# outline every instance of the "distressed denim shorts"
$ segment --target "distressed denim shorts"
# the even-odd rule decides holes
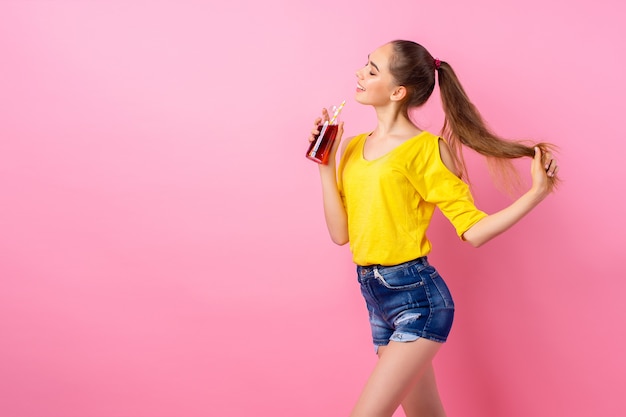
[[[446,341],[452,325],[454,313],[454,304],[448,288],[441,276],[428,262],[426,256],[394,266],[373,265],[369,266],[357,266],[357,275],[369,314],[374,346],[377,352],[379,346],[385,346],[391,341],[408,342],[423,338],[442,343]]]

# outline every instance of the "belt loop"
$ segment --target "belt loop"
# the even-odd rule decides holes
[[[373,268],[374,276],[378,279],[383,279],[382,275],[380,274],[378,270],[378,266],[374,266]]]

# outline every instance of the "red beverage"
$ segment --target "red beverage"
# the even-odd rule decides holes
[[[319,125],[318,129],[320,132],[311,143],[307,151],[306,156],[309,159],[320,164],[326,165],[328,162],[331,150],[338,131],[338,124],[326,124],[324,125]]]

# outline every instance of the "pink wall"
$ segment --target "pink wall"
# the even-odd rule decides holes
[[[394,38],[416,39],[457,70],[469,94],[498,133],[515,138],[531,137],[560,144],[563,187],[512,231],[477,251],[460,243],[440,215],[430,230],[436,248],[431,258],[447,279],[455,295],[459,313],[450,339],[437,360],[440,387],[450,416],[625,416],[626,332],[622,301],[625,288],[621,247],[624,234],[623,161],[623,99],[626,95],[623,8],[619,1],[530,1],[508,5],[496,0],[446,2],[401,0],[392,3],[319,1],[212,2],[190,1],[4,1],[0,7],[0,417],[228,416],[346,416],[374,362],[366,317],[347,250],[329,242],[323,221],[316,167],[303,157],[309,126],[321,107],[348,99],[344,114],[348,135],[372,129],[372,112],[353,101],[354,73],[374,48]],[[509,202],[490,185],[483,163],[470,160],[477,204],[490,212]],[[426,129],[437,130],[441,116],[436,101],[418,116]]]

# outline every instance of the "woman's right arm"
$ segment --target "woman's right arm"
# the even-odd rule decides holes
[[[343,134],[343,121],[338,125],[338,132],[329,157],[329,161],[327,165],[319,164],[319,170],[322,187],[322,192],[324,212],[327,227],[332,241],[339,245],[343,245],[349,242],[348,231],[347,214],[338,188],[337,177],[336,156],[337,150]],[[317,132],[317,126],[322,119],[318,119],[315,124],[316,128],[312,131],[311,140]],[[327,112],[323,115],[327,118]]]
[[[328,230],[332,241],[339,245],[343,245],[349,242],[348,232],[347,215],[337,184],[337,178],[335,162],[334,161],[325,166],[320,164],[319,169],[322,186],[322,194],[325,218]],[[340,125],[338,136],[341,132],[342,128]]]

